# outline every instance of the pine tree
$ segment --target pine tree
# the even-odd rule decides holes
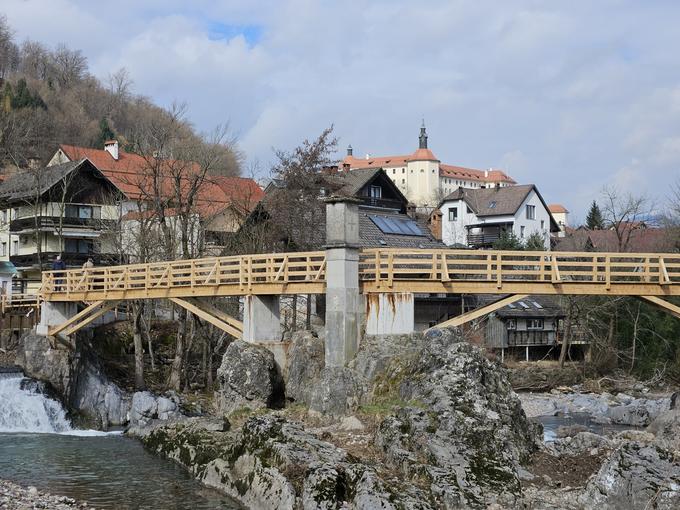
[[[595,200],[592,203],[586,219],[586,227],[592,230],[604,228],[604,220],[600,209]]]
[[[110,127],[108,122],[105,117],[100,120],[99,127],[99,133],[97,138],[94,143],[94,146],[99,149],[103,148],[106,141],[111,140],[115,138],[115,134]]]
[[[499,238],[493,243],[492,248],[498,250],[520,250],[524,249],[523,245],[521,241],[511,229],[507,231],[502,231]]]
[[[543,251],[546,249],[544,237],[540,232],[534,232],[528,237],[524,246],[526,250],[531,251]]]

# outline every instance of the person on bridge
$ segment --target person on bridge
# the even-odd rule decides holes
[[[63,279],[59,277],[63,276],[63,274],[61,271],[65,270],[66,268],[65,262],[62,260],[61,255],[57,255],[55,259],[52,264],[52,270],[55,271],[55,290],[60,291],[63,283]]]
[[[92,277],[90,274],[92,268],[94,268],[94,263],[91,257],[82,265],[84,272],[84,277],[86,280],[86,285],[88,290],[92,290],[93,287],[92,282]]]

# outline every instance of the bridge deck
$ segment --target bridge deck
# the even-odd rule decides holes
[[[363,293],[378,292],[608,295],[653,296],[680,295],[680,254],[500,251],[490,250],[425,250],[372,249],[361,251],[359,265],[360,286]],[[256,294],[317,294],[325,292],[326,260],[324,251],[220,257],[61,271],[43,272],[42,297],[48,301],[79,301],[216,296],[236,296]]]

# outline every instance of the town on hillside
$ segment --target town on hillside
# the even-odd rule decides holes
[[[0,11],[0,509],[269,509],[273,510],[680,509],[680,196],[677,66],[668,63],[668,49],[680,44],[676,5],[506,5],[482,6],[468,0],[435,4],[298,2],[240,3],[223,0],[179,6],[147,0],[102,6],[75,0],[39,3],[7,0]]]

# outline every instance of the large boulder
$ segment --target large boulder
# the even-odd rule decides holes
[[[641,510],[650,508],[670,510],[680,508],[680,461],[672,452],[652,443],[629,441],[624,443],[607,458],[597,474],[590,479],[583,494],[579,497],[579,501],[585,508],[597,508],[603,510],[616,510],[620,509]]]
[[[479,349],[462,340],[460,336],[450,331],[434,331],[423,336],[419,353],[405,359],[395,358],[377,380],[384,387],[373,393],[396,397],[404,403],[395,414],[385,419],[380,426],[376,438],[392,466],[408,477],[421,476],[429,481],[433,493],[444,508],[483,505],[501,498],[520,496],[520,484],[516,469],[537,448],[540,441],[540,429],[528,421],[503,369],[485,358]]]
[[[647,427],[647,431],[655,435],[657,442],[664,447],[673,450],[680,451],[680,409],[674,408],[661,414]]]
[[[324,341],[309,331],[295,331],[292,336],[292,343],[289,353],[288,377],[285,390],[287,398],[294,401],[309,403],[311,399],[311,391],[313,387],[310,382],[320,377],[325,363]]]
[[[331,416],[340,416],[349,414],[359,406],[361,391],[360,386],[357,382],[355,372],[347,368],[337,367],[329,367],[323,369],[319,376],[309,388],[309,406],[310,410]]]
[[[225,353],[220,367],[217,372],[219,387],[217,394],[217,405],[220,412],[228,414],[240,408],[256,409],[266,407],[279,407],[283,405],[284,397],[284,385],[281,373],[272,353],[264,347],[238,340],[230,344]]]

